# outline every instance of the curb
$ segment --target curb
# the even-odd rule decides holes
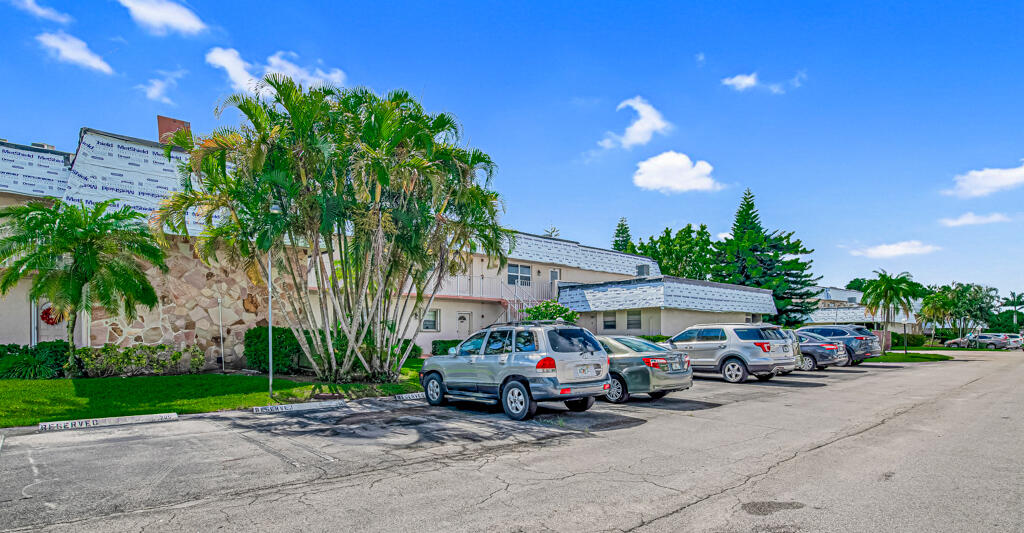
[[[46,432],[70,430],[137,424],[178,421],[178,417],[177,413],[162,413],[160,414],[154,414],[130,416],[84,419],[63,421],[45,422],[39,423],[37,432]]]
[[[348,403],[344,400],[335,400],[312,402],[289,404],[279,404],[264,406],[252,407],[252,413],[257,414],[265,414],[311,410],[326,409],[340,407],[348,407]]]

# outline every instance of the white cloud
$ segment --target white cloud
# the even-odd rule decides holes
[[[56,10],[52,8],[39,5],[36,0],[11,0],[12,5],[39,18],[62,24],[69,24],[73,19],[70,15]]]
[[[939,246],[926,244],[916,240],[910,240],[889,244],[885,244],[859,249],[851,250],[851,255],[878,259],[881,258],[889,258],[910,255],[919,255],[931,253],[941,249]]]
[[[54,33],[43,33],[36,36],[36,40],[58,60],[98,71],[108,75],[114,72],[111,66],[98,55],[91,51],[85,42],[62,31]]]
[[[268,58],[268,63],[265,69],[266,73],[275,72],[285,74],[306,87],[327,83],[338,85],[344,85],[346,77],[345,73],[336,67],[325,71],[317,67],[312,69],[301,67],[286,58],[297,59],[298,55],[293,52],[279,51]]]
[[[1018,167],[1001,169],[997,168],[987,168],[980,170],[972,170],[954,177],[954,188],[942,191],[945,194],[966,198],[986,196],[999,191],[1011,189],[1024,184],[1024,164]]]
[[[722,232],[717,234],[717,240],[722,241],[726,239],[731,238],[732,236],[731,232]]]
[[[698,66],[702,66],[704,65],[706,61],[706,57],[704,53],[702,52],[698,52],[700,53],[695,54],[694,58]]]
[[[167,91],[177,85],[177,81],[188,72],[184,70],[179,70],[175,71],[156,71],[163,77],[150,79],[147,83],[135,87],[143,91],[148,99],[160,102],[167,104],[174,105],[174,102],[166,95]]]
[[[165,35],[170,31],[175,31],[185,35],[195,35],[207,29],[207,25],[191,10],[179,4],[169,0],[118,0],[120,4],[128,9],[131,17],[136,23],[145,28],[152,34],[161,36]]]
[[[652,138],[654,133],[664,134],[671,130],[672,125],[664,119],[661,113],[657,110],[641,96],[625,100],[616,107],[617,112],[627,107],[636,111],[639,116],[627,127],[622,135],[608,132],[602,140],[598,141],[598,145],[606,150],[619,146],[628,149],[636,145],[646,145]]]
[[[992,213],[988,215],[977,215],[972,212],[968,212],[956,218],[942,218],[939,222],[945,226],[950,227],[956,227],[968,225],[977,225],[1006,222],[1010,222],[1012,220],[1003,213]]]
[[[785,82],[766,82],[760,79],[756,72],[749,74],[740,74],[730,77],[722,78],[721,83],[734,89],[741,92],[756,88],[760,88],[768,91],[774,94],[785,94],[787,86],[793,88],[799,88],[807,78],[806,72],[802,70],[796,73],[794,77]]]
[[[274,72],[285,74],[291,77],[297,82],[307,86],[325,84],[329,83],[339,85],[344,84],[346,77],[344,72],[336,68],[324,70],[318,67],[302,67],[292,61],[298,57],[294,52],[279,51],[268,58],[268,62],[266,66],[253,65],[245,61],[236,49],[215,47],[207,52],[206,62],[211,65],[225,70],[232,85],[235,90],[253,93],[256,89],[257,79],[252,73],[253,68],[261,72],[260,76]]]
[[[724,78],[720,81],[724,85],[729,86],[738,91],[743,91],[755,87],[759,84],[757,73],[755,72],[748,75],[742,74],[730,77]]]
[[[633,177],[634,184],[643,189],[656,190],[666,194],[693,191],[716,191],[722,189],[722,185],[715,181],[711,175],[713,168],[708,162],[702,160],[694,163],[687,155],[673,151],[668,151],[638,163],[637,169]]]

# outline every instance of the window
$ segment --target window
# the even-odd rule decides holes
[[[692,342],[696,340],[697,335],[700,330],[696,329],[691,329],[682,332],[676,336],[671,339],[674,342]]]
[[[714,342],[726,340],[724,330],[717,328],[706,328],[700,330],[697,336],[696,342]]]
[[[868,329],[861,326],[855,326],[851,328],[855,333],[860,335],[867,336],[874,336],[874,334]]]
[[[617,341],[631,350],[635,352],[654,352],[667,351],[667,349],[651,342],[645,340],[634,338],[616,338]]]
[[[489,355],[511,353],[512,349],[512,330],[493,330],[488,338],[484,354]]]
[[[604,340],[600,340],[599,343],[604,349],[606,353],[611,354],[623,354],[628,352],[611,343]]]
[[[560,279],[561,270],[559,269],[551,269],[549,272],[549,276],[550,276],[549,280],[553,282],[555,281],[559,281]]]
[[[536,352],[537,350],[536,335],[531,331],[518,331],[515,336],[515,352]]]
[[[650,276],[650,266],[646,264],[641,264],[636,266],[637,277],[643,277]]]
[[[579,328],[560,328],[548,330],[547,334],[549,343],[552,351],[565,353],[578,352],[596,351],[600,350],[600,346],[596,339],[586,330]]]
[[[425,312],[422,320],[421,329],[423,331],[439,331],[439,309],[430,309]]]
[[[847,300],[848,303],[857,303],[857,301],[856,297],[848,297]]]
[[[603,311],[603,329],[609,330],[617,328],[617,313],[614,311]]]
[[[480,332],[473,335],[461,344],[458,351],[458,355],[463,356],[478,355],[483,344],[486,332]]]
[[[527,286],[531,285],[532,273],[530,265],[524,265],[509,263],[507,269],[508,273],[508,277],[507,281],[509,285],[518,285]]]
[[[626,325],[627,329],[642,329],[641,310],[637,309],[638,310],[627,310],[626,315],[627,321]]]

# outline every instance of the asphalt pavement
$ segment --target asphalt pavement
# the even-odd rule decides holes
[[[421,401],[367,400],[333,411],[257,415],[239,411],[181,417],[177,422],[45,433],[24,429],[0,430],[0,530],[121,531],[340,531],[698,531],[721,532],[873,531],[1024,531],[1024,352],[956,352],[956,361],[912,364],[873,363],[732,385],[714,377],[696,378],[694,388],[653,402],[641,395],[625,405],[598,404],[588,413],[570,413],[557,404],[542,408],[533,422],[511,422],[496,408],[468,404],[433,409]]]

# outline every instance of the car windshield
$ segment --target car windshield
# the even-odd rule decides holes
[[[634,352],[668,351],[667,349],[651,342],[639,338],[621,337],[614,339]]]
[[[736,334],[741,340],[748,341],[771,340],[776,340],[785,339],[785,338],[778,328],[738,328],[734,330]]]
[[[558,328],[548,330],[547,334],[549,343],[552,351],[565,353],[576,352],[600,351],[601,347],[592,334],[585,330],[580,328]]]

